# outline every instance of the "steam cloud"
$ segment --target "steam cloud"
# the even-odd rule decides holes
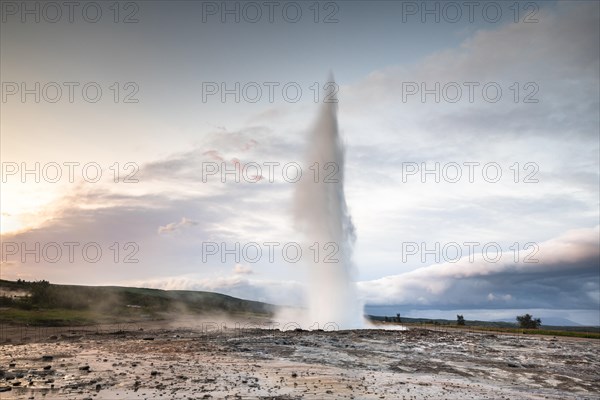
[[[304,175],[296,187],[294,209],[296,227],[304,238],[303,253],[309,256],[303,258],[309,269],[308,306],[309,324],[317,323],[321,329],[328,323],[334,323],[340,328],[359,328],[362,324],[362,311],[357,298],[355,285],[352,279],[353,265],[351,260],[352,250],[355,239],[355,232],[347,207],[344,192],[344,147],[339,136],[337,121],[337,103],[326,101],[323,105],[315,125],[309,135],[305,166],[317,164],[318,178],[312,173]],[[328,98],[335,98],[330,92]],[[315,252],[315,242],[319,252]],[[328,259],[331,254],[332,261]]]

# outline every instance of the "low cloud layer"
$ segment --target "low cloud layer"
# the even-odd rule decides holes
[[[526,252],[520,251],[519,262],[515,262],[513,253],[504,254],[498,262],[486,262],[479,253],[471,262],[467,256],[454,263],[447,262],[424,267],[406,273],[358,283],[361,290],[368,304],[401,304],[413,307],[442,308],[521,308],[527,307],[569,309],[583,308],[592,310],[597,306],[600,296],[600,285],[598,271],[600,263],[600,255],[599,228],[572,230],[559,237],[540,244],[535,263],[527,263],[523,261]]]

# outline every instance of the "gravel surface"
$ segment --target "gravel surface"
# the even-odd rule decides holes
[[[462,332],[442,332],[419,329],[399,331],[373,329],[329,332],[319,331],[298,331],[222,329],[209,332],[186,328],[146,328],[142,331],[111,333],[65,333],[38,340],[0,345],[0,399],[224,399],[456,399],[600,399],[600,342],[596,340],[485,334]]]

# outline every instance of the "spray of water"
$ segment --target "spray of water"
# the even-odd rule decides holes
[[[327,98],[336,102],[324,102],[316,123],[309,134],[305,161],[305,165],[312,166],[296,186],[294,207],[295,221],[297,228],[304,239],[302,260],[306,263],[309,270],[308,307],[308,323],[321,328],[332,323],[343,329],[362,327],[362,309],[357,298],[353,277],[352,250],[355,239],[355,231],[347,207],[344,191],[344,147],[339,135],[337,121],[337,101],[332,93],[328,93]]]

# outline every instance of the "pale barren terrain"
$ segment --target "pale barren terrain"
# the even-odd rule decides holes
[[[15,330],[11,342],[0,344],[0,395],[2,399],[24,398],[109,399],[221,399],[323,399],[328,398],[389,399],[600,399],[600,344],[597,340],[435,331],[420,329],[401,331],[371,329],[332,332],[316,331],[285,331],[262,329],[208,329],[211,325],[193,328],[146,326],[120,332],[61,329],[52,336],[20,338]]]

